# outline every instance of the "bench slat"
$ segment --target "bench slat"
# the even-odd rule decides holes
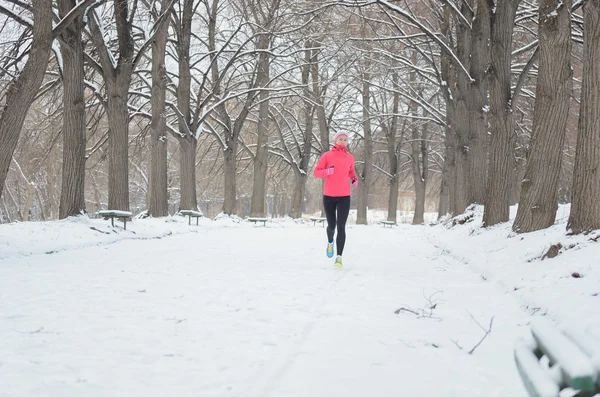
[[[178,212],[182,215],[197,217],[203,217],[203,215],[201,212],[190,210],[182,210]]]
[[[517,367],[528,393],[533,397],[559,397],[559,388],[553,380],[549,373],[541,368],[537,358],[533,352],[522,343],[518,343],[515,348],[514,355]]]
[[[101,210],[97,212],[98,215],[103,216],[126,217],[128,217],[132,216],[132,213],[128,211],[112,210]]]
[[[590,359],[592,365],[596,373],[596,381],[599,386],[600,384],[600,341],[594,338],[590,335],[583,332],[582,331],[571,326],[567,326],[562,332],[583,351]]]
[[[538,318],[532,322],[532,333],[537,342],[539,347],[548,357],[552,363],[559,363],[566,383],[576,389],[587,391],[593,391],[595,387],[595,372],[590,361],[582,351],[571,340],[561,333],[546,319]]]

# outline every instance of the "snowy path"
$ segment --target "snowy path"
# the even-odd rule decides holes
[[[324,254],[324,230],[319,227],[217,228],[156,240],[125,241],[53,254],[0,260],[0,396],[145,396],[333,397],[374,396],[525,396],[512,360],[512,347],[528,318],[514,298],[431,246],[427,239],[428,228],[406,226],[390,229],[350,226],[343,270],[336,269]],[[437,304],[430,318],[420,318],[410,313],[394,314],[398,308],[423,309],[431,295]],[[484,335],[471,315],[487,328],[494,315],[492,334],[471,355],[466,354]]]

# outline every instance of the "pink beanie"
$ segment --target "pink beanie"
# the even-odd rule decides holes
[[[333,139],[333,143],[335,144],[339,138],[344,137],[348,140],[348,134],[344,132],[340,132],[336,133]]]

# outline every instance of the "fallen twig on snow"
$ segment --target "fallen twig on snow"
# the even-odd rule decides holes
[[[480,346],[481,344],[487,337],[491,332],[493,324],[494,316],[491,317],[488,329],[486,329],[475,319],[473,315],[469,312],[469,314],[471,317],[476,323],[485,333],[483,337],[481,339],[468,353],[470,355],[474,352],[476,348]]]
[[[398,314],[403,312],[407,312],[415,315],[419,318],[433,318],[438,320],[442,319],[433,315],[433,311],[438,305],[439,301],[434,301],[434,297],[438,294],[444,292],[439,290],[428,296],[426,296],[423,290],[423,295],[427,302],[427,303],[423,308],[419,309],[414,309],[410,307],[402,307],[398,309],[393,313]]]

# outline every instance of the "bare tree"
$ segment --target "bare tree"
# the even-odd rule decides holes
[[[357,208],[357,224],[368,224],[367,214],[369,190],[372,178],[373,160],[373,142],[371,122],[371,110],[370,106],[371,96],[371,74],[367,71],[368,67],[367,65],[361,74],[362,86],[361,94],[362,100],[362,109],[363,139],[364,143],[363,150],[363,159],[362,166],[356,171],[360,181],[358,189]]]
[[[196,153],[198,138],[202,132],[200,119],[203,107],[199,91],[195,109],[191,109],[191,86],[192,78],[191,71],[190,50],[192,35],[192,24],[196,4],[194,0],[184,0],[183,5],[178,11],[173,13],[174,21],[173,25],[176,33],[176,49],[178,64],[178,81],[176,90],[178,122],[178,133],[176,137],[179,143],[180,155],[180,210],[198,210],[196,186]],[[216,13],[217,4],[215,0],[213,6]],[[208,3],[206,0],[207,13],[210,12]]]
[[[572,84],[571,51],[571,1],[541,0],[539,7],[539,49],[540,53],[532,135],[529,147],[527,166],[521,189],[521,195],[517,214],[513,227],[514,231],[523,233],[538,230],[552,226],[555,220],[557,207],[558,182],[561,168],[562,154],[567,122]]]
[[[46,0],[32,0],[33,24],[31,28],[33,33],[31,45],[26,63],[21,72],[10,84],[8,88],[4,93],[2,100],[3,105],[0,111],[0,196],[2,195],[10,163],[19,138],[20,132],[29,109],[42,83],[50,55],[50,50],[53,39],[52,24],[52,3]],[[12,12],[1,7],[3,11]]]
[[[581,102],[573,181],[573,188],[571,210],[567,226],[573,233],[583,233],[600,228],[600,171],[600,134],[598,134],[598,126],[600,122],[600,68],[597,67],[600,63],[600,0],[588,0],[583,7],[584,19],[584,45]]]
[[[400,149],[403,143],[403,136],[398,137],[398,124],[400,101],[400,94],[398,85],[398,73],[394,70],[392,73],[392,81],[393,95],[390,122],[388,128],[388,123],[383,122],[382,125],[386,138],[390,177],[389,184],[388,211],[387,220],[396,223],[397,219],[398,196],[399,182],[399,167]]]
[[[59,212],[59,219],[81,214],[85,209],[85,169],[86,121],[84,91],[84,44],[82,39],[83,23],[83,16],[79,15],[62,33],[59,40],[62,59],[61,66],[63,89],[63,160],[62,179]],[[77,7],[76,0],[58,0],[58,8],[60,19],[64,18]]]
[[[294,192],[292,202],[291,216],[294,218],[300,218],[302,214],[302,206],[304,199],[308,174],[308,168],[312,150],[313,130],[313,120],[316,106],[314,100],[314,94],[310,88],[310,74],[313,69],[312,64],[318,62],[318,56],[319,50],[315,47],[315,43],[311,38],[305,41],[304,55],[305,53],[304,62],[301,69],[301,82],[304,87],[304,96],[303,100],[304,106],[304,127],[302,137],[302,142],[297,144],[297,148],[300,160],[297,164],[297,167],[293,167],[295,177]],[[287,151],[291,156],[291,151]]]
[[[258,97],[259,107],[257,129],[257,143],[256,152],[254,158],[254,177],[250,212],[251,216],[265,217],[265,203],[266,177],[268,162],[268,149],[267,144],[269,132],[269,100],[270,94],[268,90],[261,90]],[[278,20],[277,16],[280,4],[280,0],[272,0],[268,3],[263,3],[262,6],[255,5],[251,5],[250,8],[253,15],[253,19],[257,25],[259,35],[257,39],[256,48],[259,53],[257,63],[257,88],[267,88],[269,83],[270,76],[271,44],[273,40],[273,31],[275,28]]]
[[[483,221],[484,226],[488,227],[509,220],[510,183],[514,160],[515,127],[513,107],[516,100],[511,89],[511,52],[516,10],[521,0],[503,0],[496,3],[491,24],[491,62],[489,74],[490,82],[490,99],[491,133],[489,170]]]
[[[109,209],[120,210],[129,210],[129,139],[129,121],[128,98],[130,85],[135,62],[135,43],[132,33],[132,23],[127,0],[113,0],[112,5],[113,14],[116,26],[119,55],[117,61],[107,43],[101,21],[94,8],[88,13],[88,17],[92,40],[96,48],[100,63],[96,67],[104,79],[106,86],[106,109],[109,127],[109,169],[108,192],[109,196],[108,205]],[[134,7],[132,14],[136,11]]]
[[[166,110],[167,78],[165,62],[169,23],[170,0],[160,0],[160,11],[153,9],[152,11],[157,22],[156,32],[152,45],[152,89],[151,102],[152,108],[151,135],[151,162],[149,175],[148,202],[148,215],[158,217],[168,215],[167,176],[167,145]],[[152,2],[153,7],[157,4]]]

